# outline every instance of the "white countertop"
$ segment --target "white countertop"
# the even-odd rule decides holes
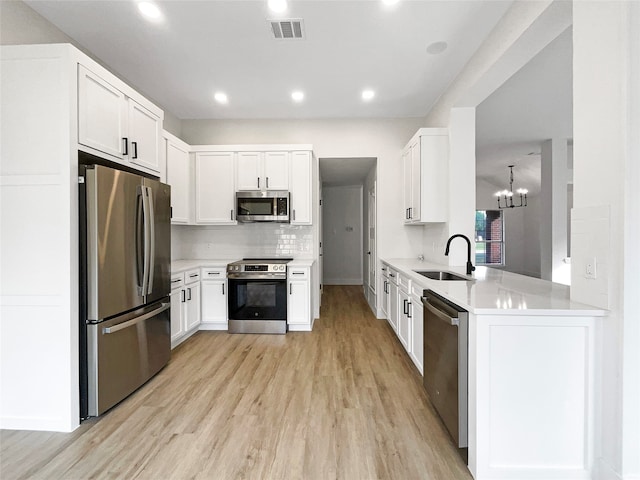
[[[465,267],[453,267],[431,263],[414,259],[380,259],[385,263],[405,274],[416,285],[432,290],[474,314],[544,315],[583,316],[604,316],[607,312],[599,308],[571,301],[569,287],[548,281],[504,271],[499,269],[478,266],[471,276],[473,281],[450,281],[430,280],[414,271],[437,270],[449,271],[467,277]]]
[[[240,258],[235,258],[231,259],[191,259],[173,260],[171,263],[171,273],[177,273],[195,268],[220,267],[225,267],[230,263],[240,260]],[[314,263],[314,259],[294,259],[286,264],[289,267],[309,267]]]

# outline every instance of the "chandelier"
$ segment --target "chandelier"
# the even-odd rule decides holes
[[[495,196],[497,197],[499,209],[522,207],[527,206],[527,196],[528,190],[520,188],[515,192],[519,195],[520,203],[518,204],[514,204],[513,197],[514,197],[513,186],[514,177],[513,173],[513,169],[514,165],[509,165],[510,173],[509,190],[504,190],[496,192]],[[503,206],[502,201],[505,201]]]

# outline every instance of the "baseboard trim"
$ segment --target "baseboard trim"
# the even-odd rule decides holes
[[[199,326],[198,330],[222,331],[226,331],[228,330],[228,326],[227,322],[211,322],[209,323],[201,323]]]
[[[323,282],[323,286],[332,285],[358,285],[362,287],[363,283],[362,279],[332,279],[324,278]]]
[[[631,480],[639,478],[638,476],[631,477],[631,476],[624,477],[614,470],[614,468],[607,462],[604,459],[600,458],[597,461],[597,467],[594,478],[597,480]]]

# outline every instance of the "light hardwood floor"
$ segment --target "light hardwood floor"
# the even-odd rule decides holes
[[[141,389],[99,419],[85,422],[71,434],[13,431],[1,431],[0,476],[3,480],[24,478],[55,479],[121,478],[126,479],[434,479],[440,480],[471,479],[469,473],[429,403],[416,370],[386,321],[375,319],[367,305],[360,286],[326,286],[321,314],[311,333],[289,333],[283,336],[251,335],[230,335],[223,332],[199,332],[174,351],[170,363]]]

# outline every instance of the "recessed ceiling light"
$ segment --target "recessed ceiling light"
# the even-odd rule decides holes
[[[435,55],[443,53],[446,49],[447,49],[448,45],[445,41],[441,41],[439,42],[435,42],[427,46],[427,47],[426,51],[430,54]]]
[[[271,11],[275,13],[281,13],[287,10],[287,0],[268,0],[268,6]]]
[[[304,98],[304,93],[301,91],[293,91],[291,95],[292,99],[296,102],[301,102]]]
[[[374,91],[370,89],[367,89],[362,92],[362,98],[364,101],[368,101],[374,98],[375,94],[375,92]]]
[[[156,22],[161,21],[163,17],[161,12],[157,5],[151,2],[144,1],[138,3],[138,8],[142,15],[146,18],[152,21]]]
[[[388,6],[392,6],[398,3],[400,1],[398,0],[382,0],[384,4]]]
[[[228,98],[226,94],[222,92],[216,92],[214,95],[214,99],[219,103],[223,104],[227,104],[228,102]]]

